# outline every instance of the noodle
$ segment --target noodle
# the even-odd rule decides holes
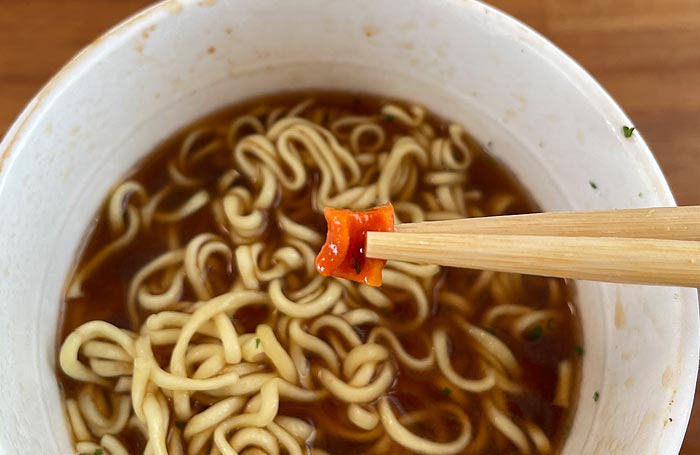
[[[191,129],[168,145],[163,153],[113,190],[87,248],[67,286],[64,331],[58,358],[68,420],[77,453],[115,455],[248,455],[372,453],[444,455],[494,453],[549,454],[559,447],[568,413],[572,412],[578,365],[572,347],[576,330],[562,281],[390,261],[383,272],[384,287],[377,288],[317,275],[313,261],[323,241],[322,208],[332,205],[361,210],[391,200],[399,223],[531,210],[516,186],[483,154],[459,125],[438,123],[423,107],[347,98],[343,104],[319,96],[291,101],[260,102]],[[543,371],[529,371],[537,363]],[[546,354],[534,352],[539,344]]]

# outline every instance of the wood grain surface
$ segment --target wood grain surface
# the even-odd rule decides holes
[[[700,204],[700,0],[491,0],[492,4],[525,22],[550,39],[583,65],[612,95],[626,111],[657,157],[680,204]],[[23,107],[44,83],[75,53],[108,28],[150,3],[145,0],[0,0],[0,136],[4,133]],[[681,454],[700,455],[700,403],[696,400],[687,436]]]

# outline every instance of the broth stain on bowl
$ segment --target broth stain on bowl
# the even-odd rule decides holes
[[[626,322],[626,316],[623,304],[619,296],[615,303],[614,318],[614,324],[617,329],[621,329],[625,326]]]
[[[157,29],[157,25],[154,24],[150,26],[143,30],[142,29],[141,36],[142,36],[144,40],[148,39],[153,32]]]
[[[369,24],[371,25],[365,25],[363,28],[363,32],[366,37],[370,38],[378,34],[381,30],[378,26]]]
[[[163,3],[168,12],[173,15],[178,15],[183,11],[184,7],[182,3],[181,3],[177,0],[167,0],[167,1]]]
[[[400,23],[399,29],[402,31],[406,31],[411,30],[417,28],[417,24],[415,20],[410,20],[401,24]]]
[[[670,366],[664,370],[661,380],[661,383],[663,387],[667,388],[671,386],[673,384],[674,380],[674,368]]]

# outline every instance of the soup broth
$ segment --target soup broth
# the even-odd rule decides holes
[[[394,204],[398,222],[536,212],[538,208],[511,174],[458,126],[411,104],[356,94],[315,92],[278,95],[249,101],[205,118],[173,136],[141,162],[109,195],[90,230],[66,288],[58,341],[60,366],[57,373],[78,453],[197,453],[468,454],[557,453],[563,444],[575,406],[581,355],[580,325],[567,283],[559,279],[388,262],[381,289],[317,275],[312,264],[326,230],[322,207],[365,208],[389,201]]]

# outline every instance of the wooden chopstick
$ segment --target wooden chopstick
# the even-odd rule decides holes
[[[415,223],[405,223],[397,225],[396,230],[401,233],[509,234],[518,235],[580,237],[613,237],[688,240],[700,240],[700,206],[689,206],[685,207],[669,207],[582,212],[554,212],[518,215],[471,218],[443,221],[435,221]]]
[[[399,224],[395,233],[368,232],[366,250],[368,257],[437,264],[447,266],[611,282],[691,286],[700,286],[700,243],[691,240],[700,240],[700,206],[687,206],[584,212],[556,212]]]
[[[587,237],[436,233],[367,232],[366,249],[367,257],[433,264],[448,266],[607,282],[688,286],[695,287],[700,286],[700,241],[632,238]]]

